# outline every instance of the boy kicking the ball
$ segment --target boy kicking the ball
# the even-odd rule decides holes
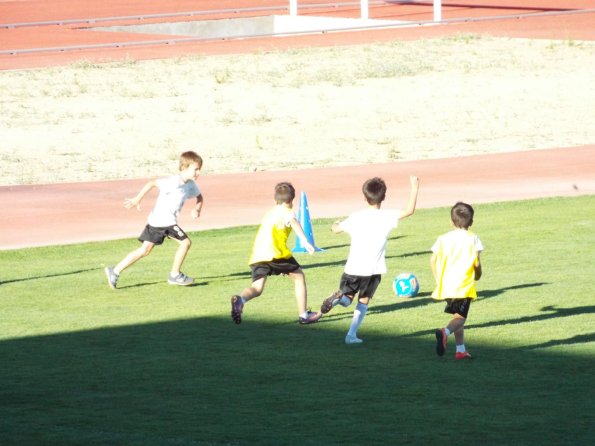
[[[252,273],[252,284],[239,294],[231,296],[231,318],[237,324],[242,323],[242,315],[244,306],[248,301],[261,295],[264,289],[267,277],[271,275],[286,275],[294,282],[295,294],[298,307],[298,324],[309,324],[317,322],[322,314],[313,312],[307,310],[307,292],[305,276],[299,264],[293,256],[287,245],[287,241],[292,229],[296,232],[307,252],[312,255],[316,250],[308,240],[292,209],[295,196],[295,189],[289,182],[280,182],[275,187],[274,194],[275,206],[265,214],[257,233],[249,263]]]
[[[468,230],[473,223],[474,209],[468,204],[459,201],[451,209],[451,220],[455,229],[439,237],[432,247],[431,266],[436,283],[436,287],[432,295],[433,299],[446,301],[445,312],[453,315],[453,319],[443,328],[435,330],[436,342],[436,351],[439,357],[445,354],[448,336],[454,332],[456,345],[455,359],[459,360],[472,358],[470,354],[466,349],[464,342],[464,325],[466,321],[471,303],[477,296],[475,285],[475,281],[480,279],[482,272],[480,257],[483,246],[478,236]]]
[[[382,211],[381,206],[385,198],[387,188],[385,182],[380,178],[376,177],[368,180],[363,184],[362,191],[368,204],[368,208],[355,213],[343,221],[335,222],[332,226],[332,231],[336,234],[347,232],[351,237],[351,242],[349,254],[340,282],[340,289],[324,300],[321,306],[321,311],[324,315],[337,305],[345,307],[349,306],[358,292],[358,302],[355,308],[351,324],[345,339],[345,344],[358,344],[364,341],[357,337],[357,332],[366,314],[370,300],[374,295],[377,288],[380,283],[382,274],[386,273],[386,266],[385,257],[387,238],[391,230],[397,227],[399,220],[411,216],[415,211],[419,185],[419,179],[412,175],[410,179],[411,189],[407,208],[403,211],[386,209]]]
[[[155,206],[149,216],[147,224],[139,238],[143,245],[132,251],[114,267],[106,267],[105,271],[109,286],[115,290],[121,272],[142,258],[150,254],[154,246],[162,244],[166,237],[176,240],[179,244],[168,279],[168,284],[186,286],[192,284],[194,280],[180,271],[182,264],[191,245],[191,242],[187,235],[177,224],[177,217],[187,199],[195,198],[196,202],[191,212],[192,219],[199,218],[203,204],[203,196],[194,179],[198,178],[203,163],[202,158],[193,151],[188,151],[181,154],[179,161],[179,173],[170,177],[151,181],[145,184],[136,197],[125,199],[124,206],[128,209],[135,207],[140,211],[140,204],[144,196],[154,188],[159,188],[159,194]]]

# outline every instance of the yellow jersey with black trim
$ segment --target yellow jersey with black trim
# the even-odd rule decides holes
[[[288,238],[291,232],[291,221],[296,218],[293,210],[285,205],[281,204],[274,207],[265,214],[256,235],[249,264],[253,264],[259,262],[271,261],[275,259],[288,259],[293,256],[287,245]]]
[[[477,294],[475,284],[475,268],[478,264],[478,253],[483,250],[483,246],[478,236],[468,230],[456,229],[438,237],[431,250],[436,256],[436,277],[437,285],[431,297],[438,300],[464,298],[477,299]]]

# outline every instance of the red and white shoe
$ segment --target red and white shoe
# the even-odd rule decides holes
[[[473,359],[472,358],[471,354],[467,351],[463,352],[456,352],[455,357],[456,360],[471,359]]]

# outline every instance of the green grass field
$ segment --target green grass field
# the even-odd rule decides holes
[[[420,210],[392,233],[387,253],[390,274],[385,276],[359,333],[366,343],[351,347],[342,343],[354,310],[339,308],[313,326],[299,326],[291,281],[281,276],[269,279],[264,295],[246,304],[242,326],[231,323],[229,297],[251,282],[246,263],[256,227],[245,227],[192,233],[193,244],[184,271],[197,279],[196,287],[169,287],[165,281],[176,245],[168,242],[123,274],[117,291],[108,288],[102,268],[118,261],[137,244],[129,240],[0,252],[0,444],[5,445],[370,445],[381,444],[586,445],[595,443],[595,338],[593,284],[595,265],[595,196],[477,205],[474,229],[484,242],[484,276],[478,285],[480,297],[470,310],[465,342],[475,359],[456,363],[452,337],[444,358],[436,357],[433,330],[449,321],[442,305],[428,298],[433,286],[429,264],[429,249],[437,236],[450,228],[447,208]],[[329,232],[330,220],[313,220],[316,244],[326,250],[313,256],[299,255],[308,281],[310,307],[315,308],[337,286],[348,251],[349,237]],[[416,273],[422,285],[420,295],[409,300],[396,298],[391,291],[391,277],[404,270]]]

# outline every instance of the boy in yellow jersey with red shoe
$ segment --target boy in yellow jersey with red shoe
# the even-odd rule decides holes
[[[262,294],[268,275],[285,275],[293,280],[298,308],[298,322],[303,325],[317,322],[322,314],[307,311],[307,292],[305,276],[299,264],[286,244],[292,228],[301,240],[302,244],[309,254],[313,254],[315,249],[308,240],[292,209],[295,196],[295,189],[289,182],[281,182],[276,185],[274,195],[276,206],[267,212],[263,218],[255,239],[249,263],[252,273],[252,284],[239,294],[231,296],[231,318],[237,324],[242,323],[242,314],[245,303]]]
[[[459,360],[472,358],[470,354],[466,349],[464,342],[464,325],[466,321],[471,303],[477,296],[475,285],[475,281],[480,279],[482,272],[480,257],[483,246],[478,236],[467,229],[473,224],[474,210],[469,204],[458,202],[451,208],[451,220],[455,229],[439,237],[432,247],[431,266],[436,283],[436,287],[432,295],[433,299],[447,301],[445,312],[454,315],[446,327],[435,330],[437,356],[444,356],[449,335],[454,333],[456,344],[455,358]]]

